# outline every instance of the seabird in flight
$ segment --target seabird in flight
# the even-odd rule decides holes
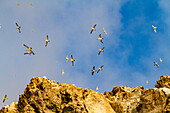
[[[48,36],[47,34],[46,38],[45,42],[46,40],[45,48],[47,46],[48,42],[51,42],[48,40]]]
[[[17,6],[21,7],[20,6],[19,3],[16,2]]]
[[[148,80],[146,80],[146,84],[148,84]]]
[[[160,59],[159,59],[161,63],[162,61],[161,57]]]
[[[156,63],[158,62],[154,62],[154,67],[156,65],[158,67],[160,66]]]
[[[66,56],[66,62],[69,60],[68,56]]]
[[[64,74],[64,70],[62,68],[62,76]]]
[[[105,31],[103,27],[104,34],[105,33],[107,35],[106,31]]]
[[[91,70],[92,72],[92,76],[96,70],[95,71],[95,66],[93,66],[93,70]]]
[[[30,5],[31,6],[33,7],[33,4],[31,2]]]
[[[3,99],[3,104],[7,98],[8,99],[6,94]]]
[[[99,56],[101,52],[105,52],[103,51],[104,47],[101,49],[100,48],[98,54]]]
[[[74,66],[74,63],[75,59],[74,61],[72,54],[71,57],[72,66]]]
[[[156,28],[158,27],[155,27],[152,25],[153,28],[156,33]]]
[[[26,51],[31,51],[23,54],[25,55],[26,54],[31,54],[35,55],[33,51],[32,52],[32,47],[28,47],[27,45],[23,44],[27,49]]]
[[[99,34],[99,38],[96,40],[100,40],[101,43],[103,43],[102,40],[104,38],[101,38],[101,34]]]
[[[102,71],[103,64],[97,71],[97,73],[100,71]]]
[[[16,22],[16,24],[17,28],[19,32],[20,34],[21,32],[20,28],[21,28]]]
[[[93,27],[92,29],[91,27],[91,31],[90,33],[91,35],[93,31],[96,30],[95,28],[97,24],[96,23]]]

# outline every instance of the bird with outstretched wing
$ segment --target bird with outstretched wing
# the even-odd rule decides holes
[[[97,71],[97,73],[102,70],[103,64]]]
[[[46,40],[45,48],[47,46],[48,42],[51,42],[48,40],[48,36],[47,34],[46,38],[45,42]]]
[[[99,50],[98,54],[99,56],[101,52],[105,52],[103,51],[104,47],[100,49]]]
[[[91,35],[93,31],[96,30],[95,28],[97,24],[95,24],[91,29],[90,33]]]
[[[25,55],[26,54],[31,54],[35,55],[33,51],[32,52],[32,47],[28,47],[27,45],[23,44],[27,49],[26,51],[31,51],[23,54]]]
[[[17,28],[19,32],[20,34],[21,32],[20,28],[21,28],[16,22],[16,24]]]
[[[7,98],[8,99],[6,94],[3,99],[3,104]]]
[[[71,57],[72,66],[74,66],[74,63],[75,59],[74,61],[72,54]]]
[[[95,66],[93,66],[93,70],[91,70],[92,72],[92,76],[96,70],[95,71]]]
[[[103,27],[103,31],[107,36],[107,34],[104,28]]]
[[[102,39],[103,39],[101,36],[101,34],[99,34],[99,38],[96,40],[100,40],[101,43],[103,43]]]

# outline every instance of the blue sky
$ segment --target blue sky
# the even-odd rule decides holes
[[[170,73],[170,55],[169,51],[170,45],[169,32],[170,24],[170,8],[169,10],[170,1],[166,0],[155,0],[149,1],[129,0],[125,1],[117,0],[107,0],[103,1],[91,0],[49,0],[33,0],[25,1],[19,0],[15,1],[11,0],[0,0],[0,24],[3,26],[0,29],[0,73],[1,71],[0,78],[0,95],[1,99],[7,93],[9,99],[4,103],[0,102],[0,107],[13,102],[17,102],[20,94],[23,94],[24,90],[32,77],[40,77],[45,76],[49,79],[60,83],[64,82],[70,84],[74,84],[78,87],[94,89],[98,86],[101,93],[112,90],[113,86],[128,86],[132,87],[139,86],[143,86],[146,88],[153,88],[160,76]],[[22,45],[25,44],[33,48],[35,56],[24,55],[26,48]],[[94,76],[91,76],[91,71],[93,66],[99,67],[104,64],[103,71],[94,74]],[[71,66],[71,62],[66,62],[64,58],[68,55],[70,59],[71,54],[75,60],[75,66]],[[100,32],[104,40],[102,45],[97,39]],[[50,41],[47,47],[44,46],[45,44],[46,35],[48,35]],[[95,24],[97,24],[96,29],[91,35],[90,33],[91,27]],[[21,27],[21,33],[18,33],[15,23],[17,22]],[[104,52],[98,55],[98,50],[103,47],[105,47]],[[158,68],[153,65],[154,60],[161,66]],[[157,33],[152,29],[152,25],[157,26]],[[108,34],[106,36],[101,29],[104,27]],[[63,68],[65,72],[65,75],[60,74]],[[159,58],[162,58],[163,62],[159,63]],[[16,6],[17,1],[21,7]],[[28,4],[33,3],[33,8]],[[149,84],[145,84],[146,80],[148,80]],[[32,30],[36,30],[33,33]]]

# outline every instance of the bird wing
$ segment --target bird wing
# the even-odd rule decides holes
[[[101,34],[99,34],[99,38],[101,38]]]
[[[72,66],[74,66],[74,62],[72,60]]]
[[[66,61],[68,61],[68,56],[66,56]]]
[[[30,4],[32,6],[33,6],[31,2]]]
[[[100,41],[102,43],[103,43],[101,39]]]
[[[46,41],[45,47],[46,47],[48,42]]]
[[[16,23],[17,28],[18,26],[18,24]]]
[[[100,70],[99,68],[97,71],[97,74]]]
[[[29,47],[27,45],[23,44],[28,50]]]
[[[100,55],[101,51],[100,52],[99,50],[98,55]]]
[[[46,37],[47,41],[48,39],[48,34]]]
[[[95,66],[93,66],[93,70],[95,70]]]
[[[103,50],[105,48],[103,47],[101,50]]]
[[[100,68],[102,68],[104,66],[102,65]]]
[[[3,104],[5,101],[5,97],[3,100]]]
[[[92,28],[90,34],[92,34],[93,30]]]
[[[5,101],[7,96],[6,94],[3,100],[4,103]]]
[[[95,28],[97,24],[96,24],[92,27]]]
[[[18,4],[16,5],[20,7],[19,3],[15,2]]]
[[[27,52],[25,53],[23,54],[25,55],[29,53]]]
[[[20,28],[19,27],[18,30],[20,34],[21,32]]]
[[[92,76],[94,74],[93,70],[92,72]]]
[[[107,34],[105,30],[104,31],[104,27],[103,29],[104,33]]]
[[[34,55],[35,55],[33,51],[31,49],[30,52]]]
[[[72,55],[71,54],[71,59],[73,59]]]

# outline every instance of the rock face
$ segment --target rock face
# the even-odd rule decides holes
[[[74,85],[62,83],[63,84],[55,83],[55,81],[49,80],[44,77],[40,78],[41,77],[34,77],[36,78],[32,78],[30,83],[29,83],[24,91],[24,94],[20,95],[18,103],[15,103],[8,106],[3,106],[1,110],[0,109],[0,113],[88,113],[86,112],[93,113],[101,113],[99,112],[106,113],[115,113],[110,104],[104,97],[103,95],[95,91],[89,89],[85,89],[79,88]]]
[[[13,102],[12,104],[3,106],[0,113],[88,113],[144,113],[166,113],[170,112],[170,86],[169,81],[170,83],[170,77],[167,75],[160,77],[159,81],[157,81],[158,87],[153,89],[145,89],[141,86],[131,88],[127,86],[128,87],[113,87],[112,91],[101,94],[93,90],[87,88],[85,89],[79,88],[74,85],[62,83],[63,84],[55,83],[55,81],[49,80],[44,77],[36,77],[32,78],[30,82],[25,89],[23,94],[19,95],[19,102]]]

